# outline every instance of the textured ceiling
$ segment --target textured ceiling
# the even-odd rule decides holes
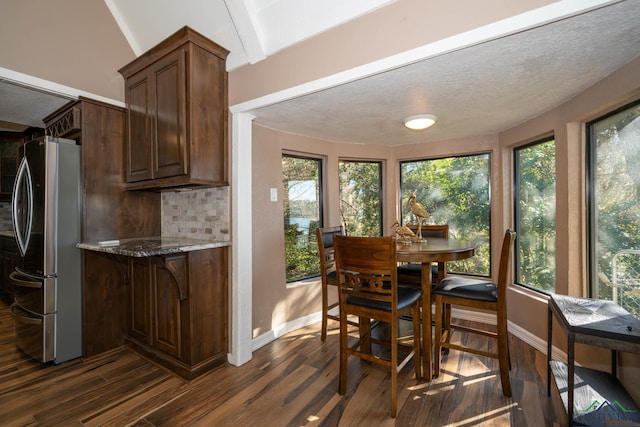
[[[336,141],[388,145],[397,145],[497,133],[541,114],[570,99],[640,54],[640,1],[633,0],[619,3],[512,35],[435,57],[410,65],[326,90],[251,111],[257,123],[292,133]],[[438,116],[437,124],[423,132],[409,131],[403,127],[402,118],[421,113],[429,113]]]
[[[10,131],[21,132],[25,128],[30,126],[35,127],[44,127],[43,118],[47,116],[71,100],[71,98],[66,96],[43,91],[0,79],[0,131]]]

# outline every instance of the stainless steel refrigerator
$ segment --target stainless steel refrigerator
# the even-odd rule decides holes
[[[10,276],[14,289],[14,300],[9,309],[14,320],[17,346],[25,353],[40,361],[59,363],[81,356],[82,348],[81,252],[75,245],[80,241],[81,225],[81,184],[80,147],[75,141],[47,136],[24,143],[23,158],[18,169],[12,195],[12,218],[15,235],[22,260]]]

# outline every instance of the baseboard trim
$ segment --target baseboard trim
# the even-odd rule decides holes
[[[257,337],[252,340],[252,351],[254,351],[273,341],[278,338],[298,329],[320,322],[322,318],[321,312],[317,312],[306,316],[298,318],[275,327],[269,331]]]

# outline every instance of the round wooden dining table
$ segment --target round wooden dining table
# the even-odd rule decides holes
[[[423,377],[430,381],[432,377],[432,332],[431,291],[432,287],[431,264],[466,259],[475,255],[475,244],[460,239],[430,238],[416,242],[405,242],[398,240],[396,247],[396,261],[401,262],[421,263],[422,311],[422,331]]]

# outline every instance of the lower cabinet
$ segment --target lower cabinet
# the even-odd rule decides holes
[[[227,247],[193,251],[184,253],[143,258],[128,258],[129,280],[128,286],[129,306],[127,327],[129,344],[137,351],[184,377],[191,379],[225,362],[228,351],[228,304]]]
[[[150,258],[129,258],[129,311],[127,327],[128,327],[128,337],[149,345],[153,344],[151,337],[151,319],[153,315],[151,308],[151,289],[154,285],[150,279]]]

